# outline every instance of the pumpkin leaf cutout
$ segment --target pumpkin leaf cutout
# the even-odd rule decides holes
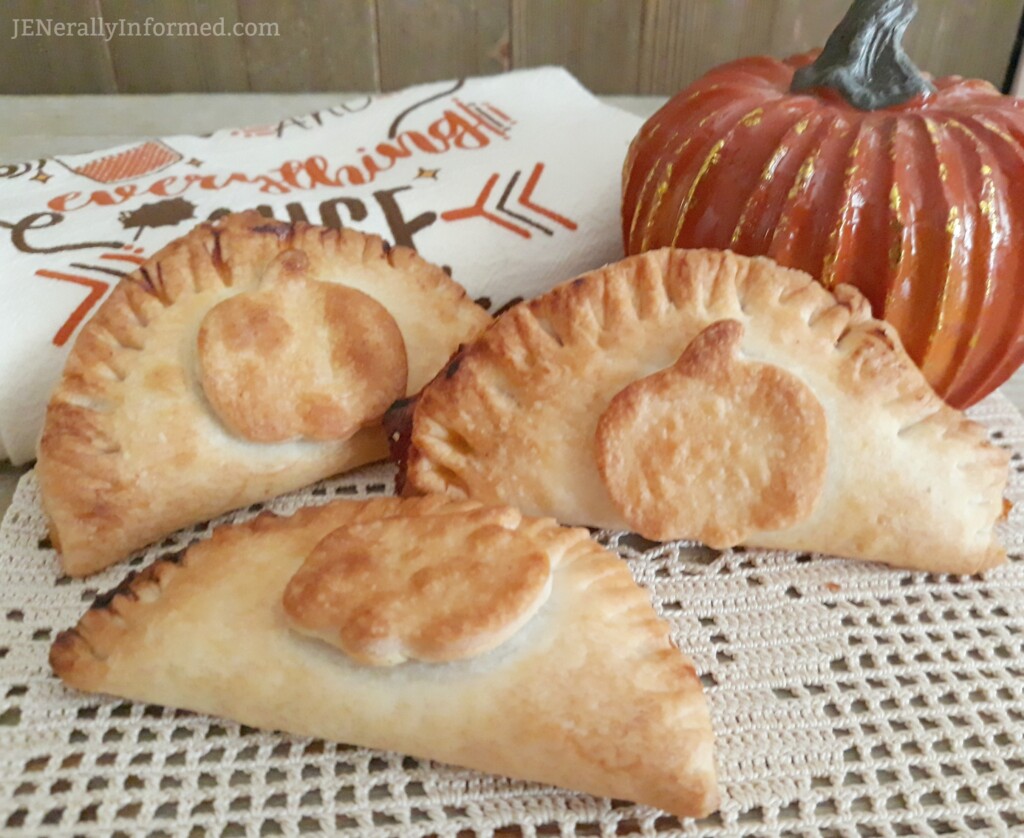
[[[823,489],[827,462],[827,426],[824,410],[810,389],[798,377],[776,366],[742,359],[738,353],[744,327],[736,320],[722,320],[709,325],[689,344],[673,366],[629,384],[613,398],[597,424],[596,446],[599,471],[614,503],[631,526],[643,536],[664,541],[681,533],[719,549],[743,542],[751,533],[788,527],[809,516]]]
[[[270,443],[300,438],[320,441],[345,439],[370,422],[379,418],[390,404],[405,394],[408,372],[405,343],[396,322],[385,307],[361,291],[342,285],[308,279],[309,261],[304,252],[285,251],[272,262],[258,288],[230,298],[213,307],[203,319],[198,336],[199,375],[204,394],[217,417],[232,434],[253,442]]]

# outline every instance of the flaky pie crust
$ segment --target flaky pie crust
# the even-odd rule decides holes
[[[415,392],[439,370],[458,345],[479,333],[491,320],[441,269],[426,262],[406,247],[389,248],[380,238],[352,231],[276,222],[251,212],[204,223],[160,251],[120,284],[81,331],[48,406],[38,454],[37,472],[45,511],[66,573],[77,576],[93,573],[178,528],[268,498],[380,458],[386,455],[386,441],[378,421],[342,440],[314,441],[299,439],[266,445],[233,434],[211,410],[198,383],[196,340],[203,318],[215,305],[255,289],[270,263],[289,250],[304,253],[314,279],[349,286],[382,304],[398,324],[408,355],[407,392]]]
[[[49,658],[56,674],[72,687],[229,718],[249,725],[389,750],[656,806],[682,816],[702,816],[717,807],[709,714],[692,663],[671,644],[667,624],[658,618],[624,562],[590,539],[586,531],[557,528],[552,522],[522,521],[538,528],[538,544],[547,544],[553,578],[549,597],[529,622],[491,653],[451,663],[364,667],[324,642],[293,630],[282,605],[282,593],[307,556],[326,535],[340,528],[392,518],[396,521],[472,512],[480,504],[439,497],[335,502],[281,518],[265,513],[247,523],[223,527],[173,561],[158,561],[100,600],[73,629],[59,635]]]
[[[872,318],[866,300],[850,286],[827,290],[803,272],[781,268],[769,259],[741,257],[730,252],[664,249],[629,258],[565,283],[508,311],[436,376],[414,405],[405,407],[406,425],[395,438],[406,446],[404,480],[406,493],[440,493],[517,506],[527,515],[551,515],[564,523],[616,529],[631,528],[598,469],[596,427],[617,394],[637,381],[672,367],[699,333],[720,321],[733,320],[742,326],[741,360],[775,367],[803,382],[823,408],[827,422],[827,467],[811,511],[786,527],[746,531],[742,542],[762,547],[815,551],[937,572],[972,573],[1002,562],[1006,554],[993,529],[1002,512],[1009,454],[989,443],[983,429],[940,401],[910,360],[890,325]],[[691,468],[714,468],[716,458],[731,468],[761,469],[754,449],[747,460],[724,463],[729,454],[709,444]],[[671,483],[669,451],[660,459],[652,447],[648,481]],[[698,528],[672,525],[653,533],[658,538],[696,538]],[[743,424],[753,412],[706,417],[709,424],[725,421]],[[794,470],[791,481],[813,481],[813,474]],[[723,495],[708,502],[728,504],[736,501]]]

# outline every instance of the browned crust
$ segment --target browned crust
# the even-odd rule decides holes
[[[506,438],[512,418],[547,398],[572,399],[567,388],[590,370],[572,366],[574,357],[642,343],[655,333],[668,345],[674,338],[664,327],[687,311],[697,320],[720,308],[755,311],[769,309],[779,312],[772,340],[798,342],[808,358],[834,359],[837,382],[875,415],[894,419],[901,435],[920,434],[957,448],[956,469],[972,474],[980,492],[999,492],[1006,482],[1008,453],[989,443],[984,429],[940,400],[906,354],[892,326],[871,317],[869,304],[856,289],[843,285],[829,291],[804,272],[782,268],[769,259],[744,257],[725,251],[665,249],[639,254],[561,284],[544,295],[511,308],[461,353],[457,364],[439,374],[423,391],[413,410],[403,482],[405,494],[440,492],[492,502],[509,500],[489,487],[489,477],[480,473],[470,440],[467,447],[468,416],[480,426],[472,430],[480,438]],[[969,572],[1001,562],[1006,552],[994,540],[985,558],[964,557],[957,572]]]
[[[417,494],[416,490],[407,483],[408,462],[412,449],[412,440],[413,420],[417,404],[423,390],[411,396],[394,402],[385,413],[383,423],[388,442],[390,459],[397,465],[396,482],[396,490],[399,495]],[[445,376],[449,377],[457,371],[467,345],[462,343],[436,377]]]
[[[473,501],[454,503],[441,495],[406,501],[391,497],[362,501],[339,500],[323,506],[301,508],[288,517],[265,511],[248,521],[216,528],[211,537],[175,554],[159,559],[140,572],[132,571],[113,589],[99,596],[74,628],[60,632],[51,646],[49,660],[54,673],[71,686],[87,691],[101,691],[106,660],[116,647],[120,637],[145,621],[147,612],[182,574],[191,573],[194,565],[200,565],[222,550],[241,544],[252,535],[268,531],[300,530],[327,515],[338,527],[365,521],[375,521],[401,514],[429,515],[438,514],[458,514],[478,509],[481,505]]]
[[[645,590],[636,584],[626,564],[593,541],[583,529],[558,529],[559,569],[573,581],[568,583],[586,619],[579,627],[582,632],[597,630],[609,641],[608,624],[622,627],[612,665],[592,648],[583,669],[553,661],[547,675],[528,684],[510,710],[516,725],[532,730],[526,749],[539,742],[542,752],[557,753],[562,773],[554,775],[544,761],[517,775],[525,779],[544,779],[601,794],[632,797],[684,816],[700,816],[714,810],[718,803],[711,753],[712,734],[700,684],[691,662],[672,645],[668,624],[656,616]],[[305,507],[286,519],[267,512],[245,523],[217,528],[210,539],[192,546],[175,560],[160,560],[139,574],[131,574],[121,585],[90,608],[74,628],[61,633],[51,646],[50,663],[57,676],[70,686],[89,692],[109,692],[143,701],[161,701],[159,687],[152,689],[146,649],[137,642],[159,618],[165,620],[198,588],[244,584],[247,552],[255,548],[252,538],[294,530],[327,534],[337,527],[397,516],[460,515],[480,508],[479,504],[435,496],[411,499],[385,498],[363,501],[337,501],[318,507]],[[475,748],[469,743],[447,758],[497,772],[505,758],[486,747]],[[526,519],[523,526],[551,528],[550,520]],[[565,625],[561,630],[574,650],[576,635]],[[194,634],[196,626],[160,624]],[[107,667],[111,658],[119,660],[116,673]],[[572,769],[578,758],[585,781]],[[541,764],[549,776],[533,775]],[[125,660],[118,655],[125,649],[132,649]],[[531,764],[516,757],[513,764]],[[133,692],[122,686],[133,682]]]
[[[303,251],[287,251],[271,264],[257,289],[221,301],[207,312],[198,329],[197,356],[199,377],[205,397],[222,423],[240,438],[260,442],[275,442],[298,438],[320,440],[345,439],[369,422],[377,421],[390,404],[407,392],[408,376],[407,350],[398,324],[385,307],[359,289],[308,279],[309,260]]]
[[[491,506],[443,516],[411,515],[336,528],[321,540],[290,579],[281,602],[293,628],[336,646],[358,662],[374,666],[391,666],[410,660],[441,662],[472,658],[496,648],[514,634],[546,599],[562,529],[550,518],[540,528],[510,507]]]
[[[634,256],[571,280],[534,299],[520,303],[498,318],[424,388],[414,407],[406,476],[412,491],[461,493],[456,480],[438,473],[440,464],[425,456],[423,444],[429,435],[423,426],[432,418],[443,422],[467,402],[496,409],[495,386],[536,368],[556,344],[560,347],[587,346],[615,340],[621,330],[627,337],[641,328],[654,328],[668,310],[688,306],[703,307],[720,295],[735,296],[741,307],[784,303],[791,306],[808,328],[808,352],[841,350],[849,359],[852,383],[866,396],[886,398],[885,408],[903,418],[905,428],[922,423],[939,427],[944,435],[987,444],[985,430],[942,402],[903,352],[895,352],[899,337],[891,325],[871,317],[869,304],[856,288],[840,285],[830,292],[803,271],[783,268],[767,258],[739,256],[727,251],[662,249]],[[481,382],[478,370],[495,371],[496,381]]]
[[[390,459],[397,467],[395,490],[400,496],[405,494],[408,458],[410,452],[413,417],[419,394],[399,400],[390,406],[384,416],[383,423],[388,442]]]
[[[48,405],[38,452],[37,474],[54,544],[71,550],[61,556],[66,572],[78,576],[95,572],[142,546],[136,533],[140,529],[136,482],[131,466],[125,463],[113,428],[119,393],[135,353],[145,350],[147,327],[179,299],[210,289],[256,284],[267,266],[284,250],[301,250],[314,259],[358,258],[365,264],[381,262],[403,272],[423,291],[447,306],[479,312],[480,329],[491,319],[468,298],[463,288],[407,247],[392,247],[379,237],[347,229],[330,229],[299,222],[290,224],[266,219],[256,211],[226,215],[214,222],[201,223],[184,237],[168,244],[118,284],[91,320],[83,326]],[[73,537],[65,537],[64,529],[74,529]]]
[[[827,464],[828,433],[825,412],[808,386],[785,369],[739,358],[743,327],[737,320],[720,320],[707,327],[688,345],[674,365],[636,381],[616,394],[599,420],[595,440],[598,469],[612,499],[631,528],[646,538],[665,541],[684,536],[720,549],[737,545],[758,531],[782,529],[808,517],[822,492]]]

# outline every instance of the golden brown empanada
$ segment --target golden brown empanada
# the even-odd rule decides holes
[[[381,239],[352,231],[280,223],[249,212],[203,224],[159,252],[114,290],[78,337],[47,410],[37,468],[43,503],[67,574],[91,574],[173,530],[273,496],[385,456],[386,442],[378,420],[393,399],[417,390],[437,372],[461,342],[472,339],[491,320],[445,273],[406,248],[389,249]]]
[[[560,528],[552,519],[527,519],[514,510],[437,497],[336,502],[280,519],[267,513],[245,524],[222,527],[175,561],[159,561],[102,600],[54,642],[49,660],[57,674],[72,687],[226,717],[249,725],[380,748],[657,806],[681,816],[706,814],[717,806],[709,714],[692,663],[671,644],[669,633],[623,562],[590,539],[585,530]]]
[[[636,256],[563,284],[541,297],[511,309],[451,363],[394,422],[407,493],[432,492],[515,505],[527,514],[553,516],[565,523],[634,530],[654,540],[698,539],[720,549],[737,544],[828,553],[941,572],[970,573],[999,563],[1006,557],[992,526],[1002,516],[1008,454],[988,442],[984,430],[941,402],[905,353],[890,325],[871,318],[868,304],[853,288],[838,286],[832,293],[803,273],[727,252],[666,250]]]

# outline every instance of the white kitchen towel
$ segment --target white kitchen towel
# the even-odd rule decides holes
[[[533,296],[562,280],[620,257],[619,192],[622,160],[641,119],[599,102],[562,68],[544,68],[499,76],[417,86],[397,93],[361,97],[312,114],[266,125],[145,141],[102,151],[0,166],[0,453],[17,464],[32,459],[46,403],[81,324],[97,309],[113,285],[169,241],[186,233],[195,223],[232,211],[257,208],[269,217],[360,229],[415,248],[429,260],[447,267],[472,297],[493,310],[513,298]]]

